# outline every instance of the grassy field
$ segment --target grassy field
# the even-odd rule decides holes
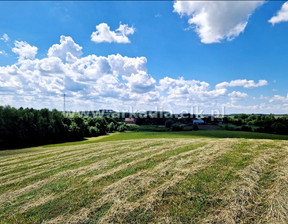
[[[257,139],[263,139],[284,140],[288,140],[288,136],[283,135],[269,134],[265,133],[249,132],[236,131],[218,130],[217,131],[213,130],[205,130],[201,131],[193,131],[171,132],[146,132],[148,131],[140,132],[133,132],[115,133],[104,136],[88,138],[86,140],[77,142],[73,142],[63,143],[43,146],[45,147],[68,146],[83,144],[87,144],[103,142],[122,140],[143,139],[152,139],[163,138],[174,139],[183,138],[187,139],[196,138],[234,138]]]
[[[288,141],[286,136],[269,135],[256,133],[217,131],[198,132],[174,132],[167,133],[135,132],[115,134],[98,138],[92,138],[85,141],[31,148],[13,150],[0,152],[0,223],[288,223]]]

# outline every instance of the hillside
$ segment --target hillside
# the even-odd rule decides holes
[[[282,140],[232,138],[192,137],[161,133],[158,137],[119,140],[117,135],[76,143],[6,151],[0,152],[0,223],[141,223],[201,223],[205,222],[212,223],[249,223],[287,223],[288,217],[288,203],[286,199],[288,191],[288,141]],[[130,133],[123,133],[120,137],[124,138]]]

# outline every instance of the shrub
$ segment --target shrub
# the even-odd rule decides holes
[[[287,127],[286,125],[279,122],[275,123],[273,123],[271,129],[272,127],[273,132],[280,134],[284,134],[287,133]]]
[[[107,125],[107,129],[108,133],[111,133],[115,131],[116,129],[116,127],[114,123],[112,122],[111,122]]]
[[[193,124],[193,129],[194,131],[198,131],[199,129],[198,125],[197,124]]]
[[[179,123],[175,123],[171,125],[171,130],[174,131],[183,131],[184,129],[184,127]]]
[[[98,128],[96,127],[91,126],[88,128],[89,132],[89,136],[92,137],[96,137],[100,135],[100,132]]]
[[[80,128],[75,121],[72,121],[71,125],[69,127],[69,138],[72,140],[77,140],[83,138],[82,130]]]
[[[165,124],[166,129],[167,128],[171,128],[171,127],[173,124],[174,123],[173,120],[170,119],[166,121]]]
[[[128,125],[127,128],[127,130],[132,131],[139,131],[139,126],[137,125]],[[119,128],[118,126],[117,130],[118,132],[118,128]]]
[[[117,131],[122,132],[123,132],[127,130],[127,126],[124,124],[120,124],[122,125],[118,126]]]
[[[252,128],[246,125],[242,125],[240,130],[243,131],[251,132],[252,130]]]

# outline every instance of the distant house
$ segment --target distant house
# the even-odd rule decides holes
[[[204,120],[200,119],[195,119],[194,121],[193,119],[193,124],[201,125],[205,123]]]
[[[136,118],[125,118],[125,122],[128,124],[135,124],[136,122]]]
[[[222,124],[223,123],[223,119],[221,118],[216,118],[214,119],[218,124]]]

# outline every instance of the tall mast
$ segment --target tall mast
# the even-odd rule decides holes
[[[66,116],[66,111],[65,104],[65,100],[66,94],[64,92],[63,97],[63,102],[64,112],[64,116]]]

